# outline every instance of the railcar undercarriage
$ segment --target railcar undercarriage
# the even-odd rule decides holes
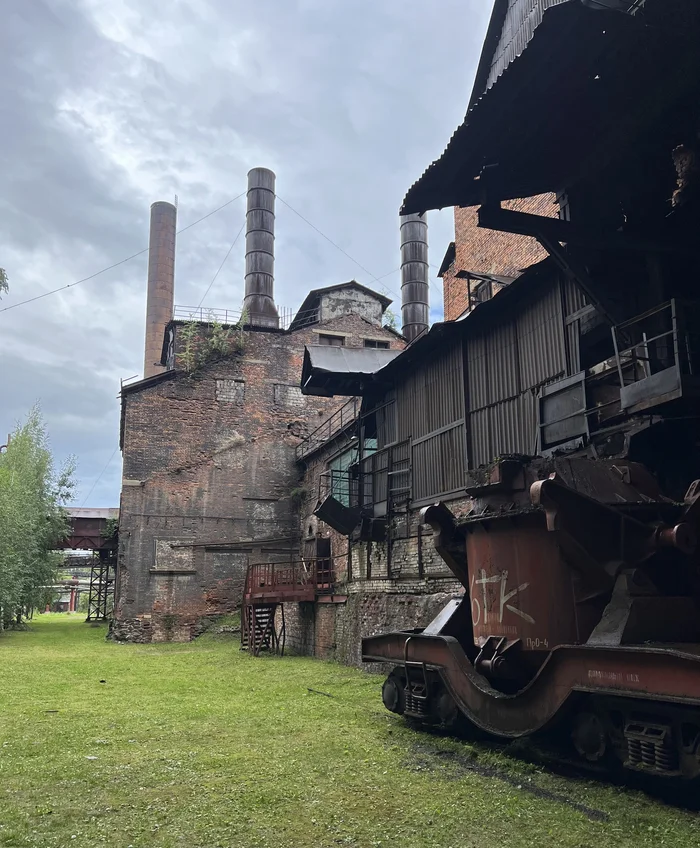
[[[557,725],[565,727],[579,756],[589,762],[617,761],[627,767],[666,776],[694,778],[700,775],[700,642],[698,532],[700,521],[700,480],[692,485],[681,503],[665,498],[644,466],[628,461],[506,458],[499,461],[467,490],[476,499],[470,516],[458,523],[444,503],[426,508],[422,519],[433,527],[435,547],[465,588],[424,630],[392,633],[363,640],[363,660],[394,664],[383,688],[383,703],[391,711],[429,725],[452,728],[465,721],[499,738],[525,737]]]

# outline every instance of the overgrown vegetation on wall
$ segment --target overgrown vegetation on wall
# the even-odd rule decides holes
[[[44,422],[39,407],[33,407],[24,423],[15,429],[4,452],[0,454],[0,630],[21,623],[22,618],[31,616],[34,608],[41,604],[48,586],[55,582],[57,570],[62,561],[62,555],[54,550],[58,542],[67,536],[69,525],[64,505],[71,500],[74,483],[74,462],[71,458],[57,472],[49,446]]]
[[[178,365],[188,372],[192,373],[207,363],[234,354],[241,354],[245,347],[244,327],[248,319],[247,313],[243,312],[237,324],[226,326],[214,319],[206,325],[194,320],[186,322],[178,331],[178,337],[181,343],[181,348],[178,354]]]

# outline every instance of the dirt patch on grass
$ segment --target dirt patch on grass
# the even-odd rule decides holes
[[[575,810],[593,821],[604,822],[609,820],[608,813],[582,804],[563,794],[555,792],[537,785],[530,776],[511,774],[502,769],[490,764],[479,762],[472,752],[461,753],[451,750],[445,750],[422,742],[411,745],[411,755],[404,763],[405,767],[412,771],[426,771],[437,773],[448,779],[458,779],[469,773],[502,781],[512,787],[541,799],[562,804]]]

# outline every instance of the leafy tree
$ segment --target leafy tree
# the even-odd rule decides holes
[[[4,269],[0,267],[0,295],[3,293],[8,291],[9,287],[6,273]]]
[[[40,409],[36,406],[30,412],[25,423],[17,426],[4,453],[0,454],[0,630],[13,623],[20,623],[23,616],[30,616],[45,594],[45,588],[53,583],[62,558],[55,550],[57,544],[68,533],[68,520],[64,506],[71,498],[74,485],[75,460],[69,459],[58,472],[55,467]]]

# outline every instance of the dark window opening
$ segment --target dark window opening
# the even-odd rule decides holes
[[[385,349],[389,349],[389,341],[381,341],[369,339],[364,339],[364,348]]]
[[[328,334],[319,334],[319,345],[336,346],[345,346],[345,337],[341,336],[337,336]]]

